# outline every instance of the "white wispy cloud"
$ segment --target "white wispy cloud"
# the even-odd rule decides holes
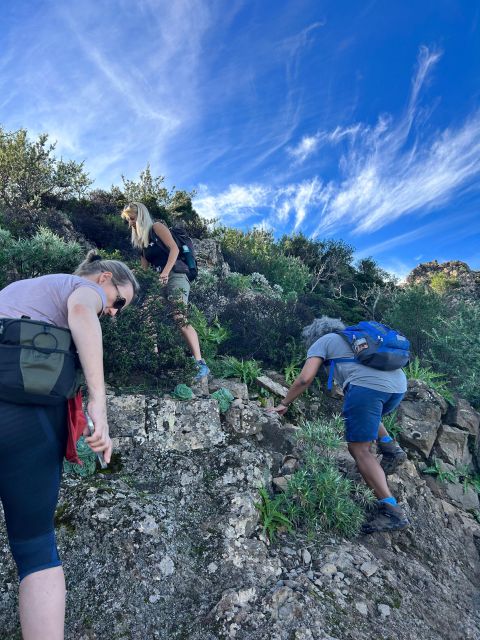
[[[403,116],[396,120],[388,114],[381,114],[374,126],[359,123],[322,130],[301,139],[297,145],[289,149],[289,154],[299,163],[303,162],[323,145],[337,145],[345,140],[338,162],[341,178],[325,181],[318,175],[303,181],[276,186],[257,183],[253,185],[237,185],[215,195],[204,192],[197,202],[200,211],[208,208],[210,215],[225,216],[247,224],[257,209],[269,210],[269,223],[306,231],[313,236],[340,231],[347,227],[350,234],[364,234],[380,229],[404,216],[413,214],[422,215],[449,202],[467,191],[478,188],[480,173],[480,111],[473,113],[463,121],[448,128],[430,133],[425,120],[427,110],[418,106],[422,87],[441,58],[440,52],[422,47],[419,53],[416,70],[412,78],[411,91]],[[370,251],[383,251],[414,240],[433,232],[433,224],[372,247]],[[235,201],[235,194],[240,192],[251,196],[246,207],[243,199]]]
[[[118,182],[121,174],[134,175],[149,162],[158,173],[167,171],[170,155],[167,151],[179,134],[198,118],[201,108],[198,96],[205,33],[210,25],[210,8],[203,0],[177,0],[169,4],[161,0],[140,0],[136,3],[119,0],[113,4],[84,0],[78,3],[62,4],[48,3],[38,11],[33,8],[29,19],[18,20],[10,33],[11,48],[5,51],[4,59],[15,59],[15,65],[3,68],[0,89],[8,88],[9,104],[0,104],[9,116],[1,120],[9,128],[26,127],[32,135],[47,131],[57,143],[57,152],[79,160],[87,159],[86,167],[100,183]]]
[[[348,127],[342,127],[338,126],[333,130],[329,132],[325,131],[319,131],[313,135],[309,136],[304,136],[296,146],[291,147],[287,150],[289,155],[293,157],[295,161],[301,164],[308,158],[314,154],[325,144],[337,144],[346,137],[353,138],[360,132],[362,128],[360,124],[356,124]]]

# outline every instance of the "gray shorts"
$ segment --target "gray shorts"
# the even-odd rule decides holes
[[[170,272],[169,277],[168,284],[163,287],[163,295],[167,298],[173,300],[177,300],[187,307],[190,289],[190,283],[186,274]]]

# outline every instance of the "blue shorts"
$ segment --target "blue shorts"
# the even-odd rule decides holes
[[[345,422],[345,437],[348,442],[370,442],[377,439],[379,427],[382,416],[392,412],[397,408],[404,396],[404,393],[389,393],[355,385],[349,385],[345,397],[342,414]]]

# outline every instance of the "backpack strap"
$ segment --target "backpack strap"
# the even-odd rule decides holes
[[[338,362],[355,362],[355,358],[335,358],[327,360],[323,364],[330,367],[328,380],[327,385],[328,390],[331,390],[333,386],[333,381],[335,365]]]

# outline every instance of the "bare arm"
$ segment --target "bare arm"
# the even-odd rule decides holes
[[[289,405],[311,385],[323,361],[323,359],[319,357],[309,357],[306,361],[299,375],[291,386],[286,396],[274,410],[281,415],[285,413]]]
[[[149,264],[146,258],[142,255],[141,255],[140,259],[141,263],[141,267],[145,270],[148,270],[149,266]]]
[[[172,269],[179,255],[179,249],[169,229],[164,224],[157,222],[153,224],[153,229],[156,234],[169,250],[169,254],[167,262],[162,271],[162,275],[168,276]]]
[[[94,434],[86,439],[93,451],[104,453],[105,460],[109,463],[112,449],[108,426],[106,410],[106,399],[103,366],[103,351],[101,326],[97,315],[102,310],[102,303],[99,294],[89,287],[78,287],[70,296],[68,300],[68,323],[77,349],[87,385],[89,397],[88,410],[95,426]]]

